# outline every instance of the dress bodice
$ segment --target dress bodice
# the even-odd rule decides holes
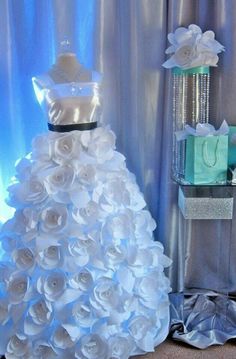
[[[54,125],[66,125],[90,123],[96,122],[99,120],[101,104],[101,96],[100,92],[101,76],[98,72],[92,71],[92,80],[88,82],[55,83],[51,77],[48,74],[32,78],[33,84],[36,96],[48,119],[48,123]]]

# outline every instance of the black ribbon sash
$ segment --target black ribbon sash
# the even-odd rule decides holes
[[[48,128],[50,131],[57,132],[68,132],[77,130],[80,131],[91,130],[96,128],[97,126],[97,122],[93,122],[89,123],[72,124],[66,125],[54,125],[50,123],[48,123]]]

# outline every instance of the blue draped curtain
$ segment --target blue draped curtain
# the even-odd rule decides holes
[[[0,0],[0,84],[1,88],[0,117],[1,130],[0,141],[0,218],[5,219],[11,214],[3,202],[6,192],[6,187],[14,171],[14,161],[29,151],[32,138],[37,134],[46,130],[46,122],[37,103],[32,89],[31,80],[32,76],[46,71],[54,61],[60,42],[66,39],[70,41],[81,62],[86,66],[101,71],[104,75],[103,95],[104,99],[103,120],[116,132],[118,150],[126,155],[129,169],[134,172],[153,216],[158,222],[156,238],[163,242],[167,253],[174,259],[169,274],[174,292],[182,292],[186,283],[184,274],[185,256],[183,249],[184,224],[177,206],[177,186],[171,181],[170,174],[172,151],[172,115],[170,74],[161,67],[165,59],[165,53],[167,33],[181,25],[186,26],[192,23],[199,24],[204,30],[213,29],[216,33],[216,37],[226,48],[226,53],[221,56],[219,68],[212,70],[211,87],[210,119],[212,123],[218,125],[225,117],[230,124],[236,124],[235,100],[236,86],[236,54],[235,47],[236,31],[235,24],[236,0]],[[215,269],[221,270],[221,277],[227,278],[228,291],[236,294],[236,243],[224,229],[226,223],[198,223],[188,223],[187,231],[188,253],[187,281],[194,287],[203,288],[207,297],[202,297],[200,292],[196,293],[196,297],[184,303],[184,298],[174,297],[177,302],[173,314],[175,327],[179,330],[174,336],[198,346],[220,343],[236,335],[235,304],[226,302],[209,300],[208,293],[217,293],[219,273]],[[233,322],[226,325],[224,320],[227,316],[222,309],[227,307]],[[189,320],[192,309],[201,314]],[[183,307],[188,309],[183,316]],[[234,223],[232,233],[236,231]]]

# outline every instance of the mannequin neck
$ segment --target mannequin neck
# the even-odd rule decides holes
[[[73,53],[62,53],[64,54],[60,54],[57,59],[56,62],[55,66],[56,66],[63,71],[67,72],[68,74],[76,71],[83,66],[79,63],[79,62],[75,54]]]
[[[82,82],[91,81],[92,77],[92,75],[91,71],[87,70],[78,60],[75,53],[64,53],[59,55],[54,66],[53,66],[52,70],[49,71],[49,73],[52,78],[56,83],[71,82]]]

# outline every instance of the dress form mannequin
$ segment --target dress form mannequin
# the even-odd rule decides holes
[[[33,83],[35,91],[40,103],[41,103],[41,95],[42,91],[50,89],[50,95],[46,96],[50,100],[45,102],[46,108],[46,113],[50,114],[54,118],[51,122],[62,125],[70,123],[82,123],[93,122],[94,112],[98,106],[99,98],[97,95],[97,90],[93,90],[96,86],[95,84],[100,75],[94,71],[89,70],[80,63],[75,53],[66,51],[59,54],[54,65],[44,74],[33,78]]]

